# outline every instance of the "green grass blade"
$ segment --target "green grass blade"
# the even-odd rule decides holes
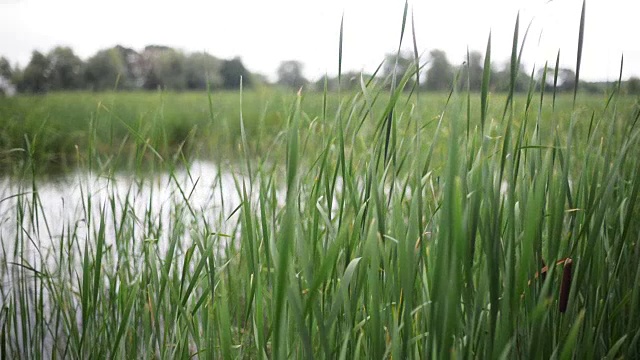
[[[579,33],[578,42],[578,46],[576,64],[575,84],[574,88],[573,101],[573,105],[575,108],[576,99],[579,86],[580,74],[581,65],[582,59],[582,54],[584,42],[584,32],[585,20],[586,4],[586,0],[584,0],[583,3],[581,12]]]

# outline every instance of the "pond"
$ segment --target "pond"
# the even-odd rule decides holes
[[[60,265],[60,251],[70,252],[70,246],[80,250],[86,245],[93,247],[99,237],[103,235],[106,249],[116,246],[131,255],[139,253],[142,243],[154,243],[163,254],[171,237],[179,236],[182,244],[191,243],[193,233],[206,229],[212,232],[228,235],[238,229],[238,214],[237,209],[241,202],[238,189],[242,188],[243,176],[227,172],[221,172],[214,163],[197,161],[190,166],[170,173],[148,175],[141,177],[125,173],[119,173],[109,177],[82,171],[48,180],[25,183],[5,178],[0,181],[0,272],[6,284],[11,268],[24,265],[39,271],[44,264],[52,266],[51,270]],[[111,253],[123,253],[120,249]]]

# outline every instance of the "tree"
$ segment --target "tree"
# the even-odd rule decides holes
[[[133,89],[142,87],[145,79],[146,69],[142,56],[133,49],[118,45],[112,48],[102,50],[97,53],[86,62],[84,75],[85,80],[89,88],[97,91],[117,88],[118,89]]]
[[[511,62],[506,60],[499,71],[492,68],[491,79],[491,87],[494,91],[503,92],[509,92],[511,85]],[[527,73],[523,64],[520,63],[517,72],[514,87],[514,92],[525,92],[528,90],[531,79],[531,74]]]
[[[83,63],[81,59],[75,55],[72,49],[68,47],[56,47],[47,54],[47,59],[49,64],[48,73],[49,73],[48,82],[50,90],[68,90],[77,89],[82,86],[82,71]]]
[[[207,89],[207,83],[212,90],[222,86],[222,79],[220,75],[221,61],[217,58],[205,53],[194,53],[187,56],[184,61],[184,74],[187,89],[195,89],[202,90]]]
[[[570,91],[574,89],[575,85],[575,73],[573,70],[566,68],[558,68],[557,73],[557,78],[556,91]],[[556,68],[547,68],[546,81],[544,85],[547,90],[553,90],[554,84],[554,79],[556,75]],[[537,73],[537,77],[541,80],[544,69],[540,69]]]
[[[22,73],[22,76],[18,85],[18,91],[25,92],[42,93],[48,91],[48,76],[49,62],[46,56],[37,51],[33,51],[31,59],[29,63]]]
[[[116,48],[111,49],[101,50],[88,60],[85,69],[85,79],[89,87],[95,91],[113,89],[117,84],[119,88],[129,88],[128,70],[120,50]]]
[[[483,57],[481,53],[477,51],[473,51],[469,53],[468,59],[462,67],[460,74],[460,89],[466,89],[468,80],[469,88],[472,91],[480,91],[482,84],[484,67],[483,64]]]
[[[441,91],[450,89],[452,86],[454,74],[453,69],[447,58],[445,51],[435,49],[430,52],[431,64],[430,68],[427,70],[426,79],[426,87],[431,90],[436,90]]]
[[[185,57],[183,53],[174,49],[164,46],[147,46],[142,55],[144,59],[146,68],[145,80],[143,86],[147,89],[154,89],[160,87],[178,90],[182,90],[186,88],[185,68]]]
[[[13,95],[15,89],[11,82],[13,80],[14,74],[10,64],[8,60],[4,57],[0,57],[0,96],[9,95]]]
[[[4,57],[0,57],[0,96],[11,95],[15,92],[15,88],[11,82],[13,81],[14,77],[14,73],[8,60]]]
[[[133,49],[121,46],[122,45],[116,45],[112,50],[119,55],[120,60],[124,66],[124,73],[120,75],[119,83],[119,87],[125,89],[133,89],[142,87],[146,73],[145,61],[144,61],[143,56]]]
[[[148,71],[144,78],[143,87],[144,89],[149,90],[161,89],[165,86],[162,80],[153,67],[148,70]]]
[[[634,76],[629,78],[626,85],[627,91],[628,94],[637,95],[635,94],[640,94],[640,78]]]
[[[387,81],[391,81],[395,73],[397,86],[403,77],[410,71],[415,72],[415,60],[410,54],[401,52],[400,54],[394,53],[390,53],[386,55],[383,70],[383,75]],[[415,82],[415,74],[414,72],[408,80],[405,89],[410,89]]]
[[[13,77],[13,70],[10,63],[9,62],[5,57],[0,57],[0,77],[2,77],[6,79],[7,80],[11,80]]]
[[[303,69],[303,65],[300,61],[290,60],[281,62],[277,70],[278,81],[277,82],[278,84],[297,90],[299,89],[308,83],[308,80],[302,75]]]
[[[240,79],[242,78],[243,87],[247,88],[252,86],[252,83],[249,71],[245,68],[240,58],[236,57],[230,60],[224,60],[221,66],[220,73],[222,80],[222,84],[223,88],[228,89],[236,89],[240,87]]]

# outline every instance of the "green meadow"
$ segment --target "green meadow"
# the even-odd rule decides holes
[[[39,175],[56,174],[84,168],[91,162],[101,171],[121,171],[164,169],[179,160],[238,161],[242,159],[241,132],[245,131],[250,159],[264,159],[269,153],[274,158],[284,155],[284,147],[277,146],[277,138],[285,134],[295,93],[274,89],[265,88],[241,93],[235,91],[207,92],[68,92],[0,98],[0,116],[2,120],[0,134],[0,174],[7,175],[36,171]],[[362,93],[353,92],[345,94],[316,92],[302,93],[300,108],[302,136],[309,136],[322,130],[338,115],[358,124],[357,141],[353,140],[351,146],[369,146],[374,136],[375,116],[381,116],[389,102],[389,93],[377,88],[374,101],[367,101]],[[559,117],[569,118],[573,110],[571,94],[563,93],[552,99],[552,94],[541,104],[529,104],[527,112],[513,114],[517,126],[536,111],[548,122],[554,122],[554,126],[542,127],[543,137],[551,138],[558,127],[559,134],[565,135],[570,122],[554,120]],[[421,131],[435,132],[440,114],[445,109],[449,93],[421,93],[418,107],[415,96],[402,93],[396,101],[413,116],[422,118]],[[589,118],[576,125],[581,137],[586,135],[591,116],[602,116],[609,94],[583,94],[577,101],[577,111],[582,118]],[[480,120],[480,94],[471,94],[468,105],[466,99],[452,101],[447,110],[463,111],[465,126],[478,127]],[[508,94],[499,93],[490,95],[486,118],[495,131],[502,131],[500,121]],[[634,116],[636,98],[622,97],[618,100],[623,116]],[[516,94],[514,100],[515,107],[523,108],[533,100],[526,94]],[[446,149],[444,143],[434,144],[441,155]],[[316,151],[325,144],[312,140]],[[467,95],[455,94],[459,98]]]
[[[604,94],[562,93],[537,88],[534,78],[528,92],[514,94],[515,71],[509,93],[492,94],[487,70],[479,94],[457,87],[449,93],[429,93],[406,87],[416,70],[401,77],[378,82],[363,77],[357,92],[286,92],[271,90],[199,93],[61,93],[0,99],[2,187],[0,194],[0,358],[189,358],[256,359],[315,358],[359,359],[452,358],[557,359],[634,358],[640,357],[640,151],[639,102],[621,92],[619,81]],[[518,32],[516,28],[511,69],[518,69]]]

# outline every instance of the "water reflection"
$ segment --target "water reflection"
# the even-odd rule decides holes
[[[52,181],[37,182],[35,186],[6,179],[0,180],[0,237],[2,248],[0,262],[3,272],[8,270],[8,263],[25,261],[36,270],[41,263],[50,264],[59,258],[60,247],[68,246],[83,247],[86,241],[93,246],[103,227],[106,247],[127,247],[130,256],[138,252],[143,241],[156,243],[160,252],[165,251],[170,236],[180,236],[183,243],[191,242],[194,231],[201,231],[205,223],[209,231],[227,234],[237,229],[237,214],[232,214],[241,202],[237,189],[242,183],[242,177],[228,172],[222,172],[211,162],[195,162],[187,169],[139,178],[123,172],[112,177],[98,176],[81,171]]]

